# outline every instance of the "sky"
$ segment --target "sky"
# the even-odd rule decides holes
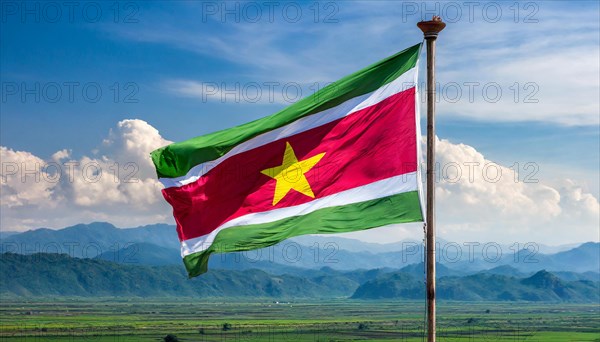
[[[438,13],[448,24],[437,42],[437,137],[441,176],[437,185],[439,237],[454,241],[534,242],[556,244],[599,240],[600,98],[600,9],[598,1],[466,2],[314,2],[214,2],[186,1],[112,2],[1,2],[0,58],[1,98],[0,107],[1,209],[0,230],[19,231],[41,227],[58,228],[82,222],[109,221],[122,228],[161,222],[173,223],[169,206],[163,200],[148,153],[158,147],[267,116],[333,81],[423,40],[415,24]],[[353,233],[347,236],[371,242],[388,242],[423,236],[421,226],[412,224]]]

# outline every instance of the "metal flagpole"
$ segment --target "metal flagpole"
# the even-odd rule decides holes
[[[434,16],[431,21],[422,21],[416,24],[423,32],[427,47],[427,170],[426,175],[427,179],[426,190],[427,195],[426,200],[426,222],[427,234],[426,238],[427,254],[427,280],[426,284],[427,300],[427,322],[428,342],[436,342],[436,315],[435,292],[435,196],[435,98],[435,43],[439,32],[443,30],[446,25],[439,16]]]

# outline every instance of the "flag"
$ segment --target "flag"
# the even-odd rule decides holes
[[[399,223],[423,221],[418,161],[420,136],[417,94],[417,64],[421,43],[409,48],[335,82],[273,115],[235,127],[166,146],[150,153],[163,188],[162,193],[173,208],[184,263],[190,278],[206,272],[209,256],[213,253],[243,251],[266,247],[298,235],[350,232]]]

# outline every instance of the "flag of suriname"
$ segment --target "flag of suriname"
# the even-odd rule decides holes
[[[417,62],[421,46],[418,44],[337,81],[273,115],[235,127],[166,146],[150,153],[160,180],[165,187],[162,191],[166,200],[172,205],[184,263],[191,278],[206,272],[209,256],[213,253],[242,251],[266,247],[297,235],[349,232],[398,223],[423,221],[418,163],[420,132],[417,105]]]

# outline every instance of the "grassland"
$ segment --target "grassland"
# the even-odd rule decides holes
[[[131,298],[126,300],[110,299],[99,300],[67,299],[54,300],[50,299],[32,301],[2,300],[0,311],[0,341],[160,341],[169,333],[184,341],[358,341],[362,340],[381,341],[423,341],[423,303],[404,301],[372,301],[338,300],[303,302],[285,301],[275,302],[271,300],[241,301],[178,299],[151,300]],[[600,308],[598,304],[478,303],[443,302],[438,305],[438,341],[600,341]]]

